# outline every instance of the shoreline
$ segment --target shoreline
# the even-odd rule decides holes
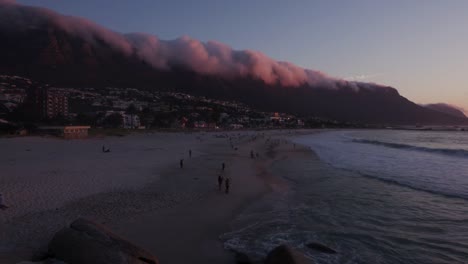
[[[267,156],[268,150],[263,137],[251,142],[253,135],[258,135],[264,132],[251,131],[247,132],[227,133],[231,136],[240,137],[235,143],[238,150],[231,149],[226,138],[216,138],[217,133],[183,134],[194,139],[197,143],[193,158],[186,158],[185,168],[181,170],[177,161],[153,169],[147,168],[155,175],[149,183],[135,189],[116,189],[109,192],[101,192],[68,202],[56,208],[23,214],[9,219],[0,218],[0,222],[6,223],[0,230],[0,235],[20,237],[10,239],[12,247],[0,247],[0,263],[16,263],[22,260],[34,258],[43,253],[53,234],[79,216],[87,217],[108,226],[118,234],[148,250],[165,263],[182,263],[189,259],[198,259],[202,261],[217,261],[214,263],[234,263],[234,255],[225,249],[219,237],[230,229],[229,222],[249,204],[272,189],[265,175],[274,158]],[[227,195],[217,190],[216,178],[222,162],[227,162],[227,172],[232,180],[231,192]],[[138,137],[148,137],[150,141],[156,136],[166,141],[167,133],[125,137],[131,142]],[[265,137],[287,137],[287,131],[265,133]],[[249,153],[251,149],[262,154],[258,160],[249,158]],[[177,151],[173,156],[185,155],[186,149]],[[56,140],[58,145],[69,141]],[[168,241],[174,244],[168,248]],[[31,139],[41,141],[46,139]]]
[[[232,179],[232,185],[230,193],[219,192],[213,184],[213,190],[204,198],[176,208],[170,208],[159,211],[146,213],[130,220],[122,221],[114,225],[115,231],[153,253],[157,256],[161,263],[186,263],[188,259],[196,263],[235,263],[234,252],[225,249],[220,236],[231,230],[230,223],[238,215],[252,202],[270,192],[271,188],[264,175],[268,173],[267,168],[272,162],[274,158],[266,157],[252,160],[249,155],[250,148],[266,154],[266,148],[261,139],[253,142],[249,140],[240,145],[238,150],[227,163],[228,169],[227,175]]]

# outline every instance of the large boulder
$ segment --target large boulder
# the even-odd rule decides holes
[[[234,256],[235,256],[235,260],[236,264],[254,264],[255,262],[246,254],[239,251],[237,251],[233,250]]]
[[[307,247],[313,250],[319,251],[320,252],[330,254],[336,254],[337,252],[337,251],[329,247],[319,243],[313,242],[309,242],[311,243],[306,244]]]
[[[283,245],[281,245],[272,250],[267,256],[265,262],[265,264],[312,264],[312,261],[308,259],[301,253],[290,247]]]
[[[51,256],[64,261],[70,264],[83,264],[87,263],[102,264],[106,264],[110,263],[117,264],[159,264],[156,258],[146,251],[121,238],[103,226],[92,221],[80,218],[74,221],[70,226],[63,229],[56,234],[49,245],[49,252]]]

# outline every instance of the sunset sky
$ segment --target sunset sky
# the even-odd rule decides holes
[[[236,49],[247,49],[258,50],[275,59],[289,61],[303,67],[322,71],[330,75],[347,79],[385,84],[397,88],[401,94],[418,103],[430,103],[445,102],[468,109],[468,85],[465,76],[468,71],[468,1],[459,0],[393,1],[368,0],[346,1],[318,1],[302,0],[290,1],[268,0],[246,0],[232,1],[210,0],[188,1],[175,0],[169,1],[141,0],[137,1],[117,0],[82,0],[78,1],[36,0],[17,0],[18,3],[46,7],[67,15],[84,17],[118,32],[143,32],[156,35],[163,39],[172,39],[185,35],[204,41],[215,40],[229,45]]]

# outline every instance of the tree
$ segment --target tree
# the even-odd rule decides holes
[[[214,109],[211,113],[210,118],[210,122],[218,123],[220,120],[221,115],[221,111],[217,109]]]
[[[87,114],[83,113],[79,113],[75,118],[75,124],[80,125],[89,125],[96,126],[99,119],[100,119],[99,116],[101,115],[92,113]]]
[[[127,107],[126,112],[127,114],[132,115],[136,114],[138,112],[137,109],[134,104],[131,104]]]
[[[140,120],[142,124],[148,128],[151,126],[154,120],[155,115],[151,109],[147,107],[140,112]]]
[[[126,114],[129,114],[131,118],[131,128],[134,128],[134,115],[137,114],[137,110],[134,104],[130,104],[128,108],[126,110]]]
[[[122,115],[119,113],[115,113],[108,116],[104,119],[102,124],[103,124],[104,127],[108,127],[117,128],[122,126],[123,124]]]

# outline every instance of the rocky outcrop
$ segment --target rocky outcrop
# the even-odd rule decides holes
[[[312,264],[313,262],[305,257],[303,254],[290,247],[283,245],[281,245],[272,250],[267,256],[266,261],[265,259],[265,264]]]
[[[263,259],[256,257],[257,258],[248,255],[248,254],[239,251],[233,250],[232,251],[234,255],[235,263],[238,264],[263,264]]]
[[[336,254],[337,252],[337,251],[329,247],[319,243],[313,242],[309,242],[311,243],[306,244],[307,247],[313,250],[319,251],[320,252],[330,254]]]
[[[241,252],[235,251],[234,252],[236,264],[253,264],[253,262],[247,254]]]
[[[158,260],[148,252],[136,246],[113,233],[103,226],[89,220],[83,219],[78,219],[69,226],[63,229],[56,234],[49,245],[49,254],[55,258],[62,260],[69,264],[81,264],[85,263],[104,264],[110,263],[117,264],[159,264]]]

